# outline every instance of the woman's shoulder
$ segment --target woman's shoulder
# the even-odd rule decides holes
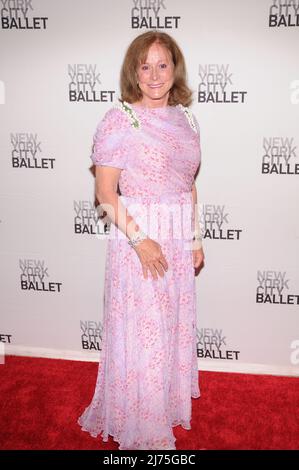
[[[194,113],[190,108],[179,103],[176,106],[186,117],[188,121],[190,126],[193,130],[194,132],[198,133],[199,131],[199,125],[196,117]]]
[[[108,109],[104,115],[102,121],[102,125],[111,125],[116,128],[121,129],[125,129],[136,128],[140,127],[140,123],[138,118],[136,114],[130,104],[125,101],[119,101]]]
[[[102,127],[112,127],[120,129],[129,127],[129,123],[128,120],[122,111],[119,105],[115,104],[109,108],[104,114],[99,123]]]

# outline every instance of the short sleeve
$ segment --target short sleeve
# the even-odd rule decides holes
[[[107,111],[103,118],[99,123],[93,137],[93,143],[91,159],[96,166],[110,166],[122,169],[127,168],[128,152],[129,148],[127,143],[128,139],[128,132],[130,128],[130,124],[128,118],[122,110],[117,108],[112,108]]]

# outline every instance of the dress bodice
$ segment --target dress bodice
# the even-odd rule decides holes
[[[159,196],[166,193],[179,193],[191,191],[191,189],[195,174],[201,160],[200,135],[197,119],[191,111],[181,105],[152,108],[131,104],[125,102],[118,104],[107,111],[95,132],[93,152],[91,158],[96,165],[104,165],[117,167],[122,169],[119,181],[119,187],[122,195],[134,197],[143,196]]]

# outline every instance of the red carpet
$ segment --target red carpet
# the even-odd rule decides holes
[[[1,396],[0,409],[0,449],[9,449],[118,449],[118,444],[110,437],[109,442],[103,444],[100,437],[96,439],[82,431],[76,422],[78,417],[91,400],[95,384],[98,365],[93,363],[7,356],[5,365],[0,365],[1,376],[0,389]],[[189,432],[179,427],[174,428],[177,448],[182,450],[193,449],[299,449],[299,385],[298,378],[206,372],[200,372],[201,399],[193,400],[192,428]]]

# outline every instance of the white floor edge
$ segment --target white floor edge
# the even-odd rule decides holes
[[[240,373],[270,375],[282,376],[299,377],[299,366],[274,365],[270,364],[262,364],[246,363],[232,362],[216,360],[212,361],[204,360],[198,360],[198,365],[199,371],[223,372]],[[98,362],[100,357],[100,352],[91,352],[85,353],[80,351],[60,350],[23,346],[4,344],[3,357],[1,362],[5,364],[5,356],[9,355],[42,358],[83,361],[90,362]]]

